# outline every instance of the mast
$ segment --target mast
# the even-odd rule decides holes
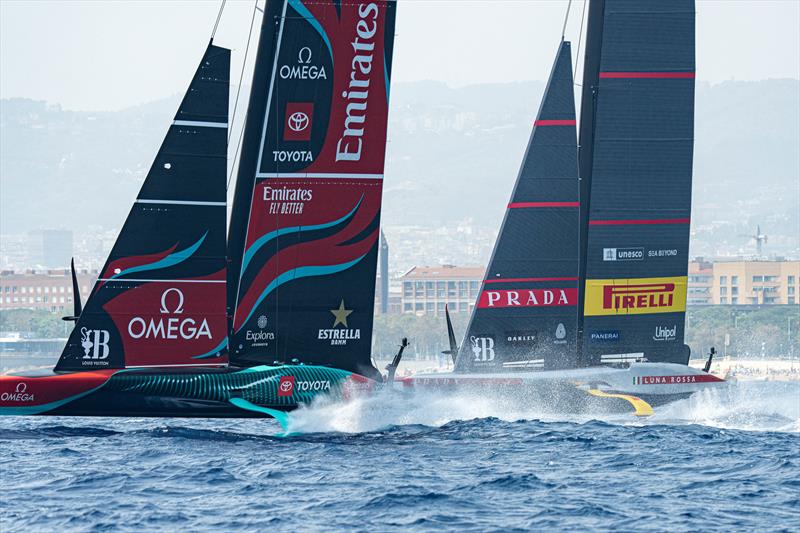
[[[227,241],[228,259],[227,310],[230,321],[234,311],[244,248],[251,200],[255,183],[252,177],[255,175],[266,113],[269,86],[276,60],[277,36],[282,15],[285,11],[285,1],[267,0],[263,16],[248,106],[235,186]]]
[[[577,335],[577,358],[579,366],[586,366],[587,362],[584,356],[584,327],[585,285],[587,266],[588,231],[594,138],[597,88],[599,81],[600,62],[603,33],[603,20],[605,8],[605,0],[590,0],[585,47],[578,148],[580,191],[580,232],[579,245],[580,249]]]

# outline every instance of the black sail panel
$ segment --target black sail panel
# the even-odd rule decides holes
[[[579,203],[577,153],[572,67],[569,42],[561,42],[531,136],[480,293],[456,362],[456,371],[506,371],[572,367],[576,366],[575,345],[577,319],[579,236],[578,225]]]
[[[586,74],[594,93],[594,102],[583,102],[593,110],[591,168],[585,169],[589,188],[587,234],[585,246],[586,276],[582,344],[585,364],[612,363],[643,356],[652,361],[687,363],[689,354],[684,339],[693,149],[695,55],[694,45],[695,11],[694,0],[605,0],[594,7],[603,24],[597,72]]]
[[[226,165],[230,51],[210,44],[207,49],[112,250],[56,366],[56,371],[151,366],[218,365],[227,363],[227,324],[225,302]]]
[[[254,91],[260,100],[250,107],[245,142],[249,150],[243,154],[232,217],[242,235],[231,238],[232,265],[238,270],[233,306],[231,363],[242,365],[296,360],[374,375],[370,355],[382,185],[385,156],[390,70],[394,32],[395,5],[394,1],[352,2],[290,0],[270,3],[265,18],[267,41],[262,35]]]

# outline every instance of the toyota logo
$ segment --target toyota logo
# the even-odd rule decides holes
[[[301,132],[308,128],[310,121],[308,115],[302,112],[298,111],[290,115],[288,119],[288,126],[292,131],[297,132]]]
[[[291,381],[287,380],[286,381],[282,381],[280,384],[280,390],[283,392],[289,392],[291,391],[293,387],[293,383]]]

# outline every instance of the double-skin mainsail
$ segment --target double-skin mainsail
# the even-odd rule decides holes
[[[228,302],[231,315],[231,363],[243,366],[280,361],[324,364],[374,377],[370,356],[381,199],[387,128],[390,69],[394,35],[395,1],[331,2],[290,0],[267,3],[260,41],[236,187],[228,242],[231,265]]]

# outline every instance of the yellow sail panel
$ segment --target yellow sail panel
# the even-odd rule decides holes
[[[644,314],[684,312],[686,307],[687,277],[682,275],[675,277],[618,279],[591,279],[586,281],[585,316]]]

